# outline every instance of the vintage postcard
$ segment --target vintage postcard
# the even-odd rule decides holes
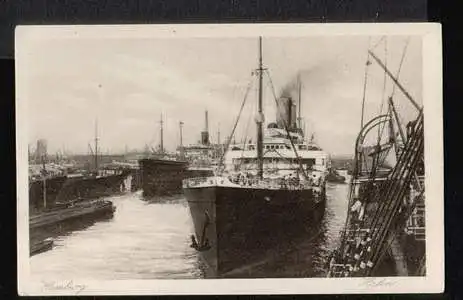
[[[444,282],[443,158],[441,25],[437,24],[401,24],[174,25],[18,26],[15,31],[18,212],[18,287],[20,295],[275,294],[424,293],[442,293]]]

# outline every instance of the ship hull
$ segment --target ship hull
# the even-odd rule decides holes
[[[30,251],[31,255],[51,249],[48,245],[46,239],[64,235],[72,231],[85,229],[98,221],[108,220],[112,218],[116,207],[109,201],[91,202],[93,201],[84,201],[73,207],[52,210],[48,212],[43,212],[35,215],[31,215],[29,219],[29,231]]]
[[[184,192],[188,202],[194,225],[197,244],[209,244],[206,248],[199,251],[208,268],[207,275],[217,277],[225,277],[233,271],[251,264],[261,259],[264,253],[276,247],[287,247],[292,241],[308,232],[319,224],[324,214],[325,206],[324,190],[321,196],[316,196],[310,189],[304,190],[276,190],[236,187],[213,186],[198,188],[185,188]]]
[[[46,180],[46,207],[54,207],[57,202],[66,202],[77,199],[94,199],[100,197],[110,196],[121,192],[121,189],[124,189],[124,181],[128,174],[129,173],[124,172],[121,174],[116,174],[99,177],[81,178],[82,177],[75,178],[63,176],[52,178]],[[36,212],[44,210],[43,185],[43,181],[39,180],[30,183],[29,190],[29,207],[31,212]]]
[[[182,193],[182,180],[194,177],[203,177],[210,176],[213,174],[212,170],[206,169],[192,169],[188,168],[188,162],[184,161],[177,161],[157,159],[143,159],[139,161],[141,172],[141,183],[143,191],[143,196],[147,197],[166,196],[180,194]]]

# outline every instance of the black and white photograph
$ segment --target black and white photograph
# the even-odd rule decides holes
[[[18,275],[20,295],[35,295],[287,293],[296,294],[415,292],[442,292],[444,277],[443,209],[442,64],[440,25],[432,24],[389,24],[251,25],[140,25],[18,26],[15,33],[18,212]]]

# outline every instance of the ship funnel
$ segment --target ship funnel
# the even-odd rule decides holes
[[[209,140],[208,121],[208,112],[206,109],[205,114],[205,126],[204,131],[201,132],[201,143],[204,145],[209,145],[210,141]]]
[[[277,114],[276,119],[278,128],[283,129],[285,128],[285,122],[287,127],[291,130],[297,127],[296,106],[294,102],[291,97],[280,97],[277,102]]]

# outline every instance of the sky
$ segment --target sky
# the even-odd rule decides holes
[[[147,144],[155,148],[160,139],[159,122],[162,114],[164,121],[164,146],[172,152],[179,143],[179,121],[184,123],[183,144],[197,143],[204,125],[204,111],[208,109],[211,140],[216,141],[218,129],[222,139],[231,133],[248,85],[253,84],[246,101],[245,108],[236,131],[237,141],[243,136],[254,136],[255,130],[252,118],[256,110],[257,94],[257,80],[251,75],[258,65],[258,38],[155,38],[107,39],[103,36],[98,39],[83,38],[35,40],[29,44],[22,66],[28,66],[16,71],[23,73],[25,93],[28,109],[29,143],[34,150],[37,138],[47,139],[49,154],[64,148],[75,153],[86,153],[95,136],[95,120],[98,120],[99,145],[103,152],[123,152],[125,147],[142,149]],[[372,49],[381,60],[385,62],[393,74],[397,73],[405,46],[409,40],[401,69],[399,80],[418,103],[422,103],[422,73],[421,38],[400,36],[321,36],[277,38],[263,36],[263,62],[268,71],[277,97],[301,73],[302,91],[302,116],[305,122],[308,136],[313,133],[318,144],[329,153],[335,155],[351,155],[356,136],[360,128],[361,108],[364,86],[367,50]],[[370,119],[379,113],[382,99],[392,94],[393,84],[388,78],[384,89],[384,72],[374,60],[368,67],[366,91],[365,120]],[[275,120],[275,103],[270,82],[267,75],[264,79],[264,111],[267,123]],[[397,88],[393,98],[404,121],[414,118],[417,112]]]

